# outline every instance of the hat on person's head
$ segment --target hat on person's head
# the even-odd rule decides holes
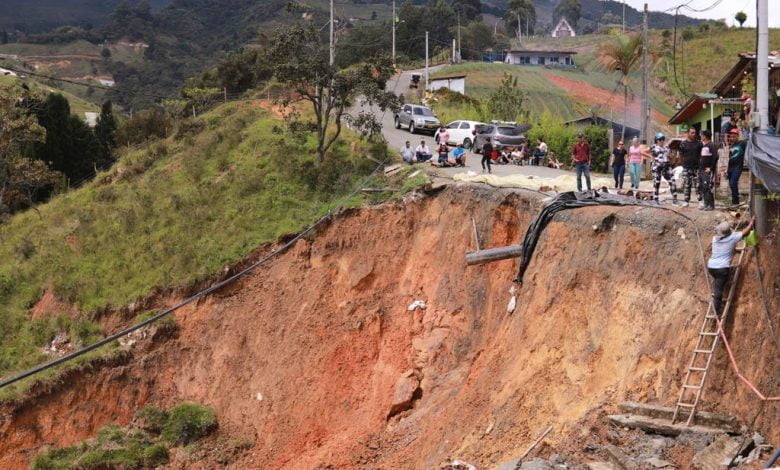
[[[585,136],[581,133],[578,133],[577,136],[579,138],[581,138]]]
[[[730,235],[732,231],[730,224],[726,221],[719,223],[716,227],[716,233],[720,236],[724,237]]]
[[[706,129],[702,131],[702,135],[708,138],[711,138],[712,136],[712,132],[708,129]]]
[[[729,132],[731,134],[740,135],[740,130],[736,127],[732,128],[731,128]]]

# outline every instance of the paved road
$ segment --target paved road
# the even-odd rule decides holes
[[[378,109],[371,110],[380,117],[383,128],[383,133],[391,150],[396,152],[409,140],[414,148],[423,139],[432,149],[436,146],[431,134],[411,134],[405,129],[394,129],[394,115],[389,111],[383,113]],[[562,174],[568,173],[567,171],[552,169],[544,167],[533,167],[510,165],[493,165],[493,173],[501,176],[513,174],[531,175],[550,178],[554,178]],[[422,74],[424,70],[411,70],[404,72],[388,81],[386,89],[394,91],[398,95],[408,94],[412,73]],[[466,160],[467,164],[466,168],[449,168],[437,169],[437,172],[453,175],[467,171],[474,171],[481,174],[481,155],[469,151]],[[445,66],[433,66],[429,69],[431,74]]]

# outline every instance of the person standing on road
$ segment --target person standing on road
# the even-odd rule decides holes
[[[491,158],[493,151],[493,147],[490,141],[490,137],[486,137],[485,142],[482,148],[482,158],[481,163],[484,174],[486,168],[488,173],[492,173],[491,166]]]
[[[577,143],[573,146],[572,153],[572,159],[575,163],[576,167],[576,175],[578,192],[582,192],[581,176],[584,174],[586,179],[587,189],[589,192],[591,189],[590,166],[591,157],[590,156],[590,145],[585,141],[583,133],[579,133],[577,136]]]
[[[747,142],[744,140],[740,140],[740,130],[734,127],[727,136],[730,150],[727,173],[732,197],[732,205],[739,205],[739,182],[744,164],[744,160]]]
[[[440,129],[438,136],[438,144],[440,144],[447,145],[450,139],[450,136],[448,131],[446,127],[442,126]]]
[[[403,161],[411,165],[415,162],[415,151],[411,147],[409,141],[406,141],[404,146],[400,149],[400,153],[402,157]]]
[[[673,200],[673,204],[677,204],[676,186],[672,175],[670,158],[669,157],[670,149],[665,143],[665,136],[662,132],[655,135],[655,143],[651,149],[652,161],[652,168],[654,187],[654,201],[659,204],[659,194],[662,177],[668,182],[670,191]]]
[[[717,146],[711,141],[712,133],[709,129],[702,131],[702,142],[703,146],[699,166],[699,188],[703,201],[700,205],[700,209],[708,211],[714,209],[714,199],[713,190],[714,178],[717,169],[718,155],[718,151]]]
[[[628,162],[632,189],[639,189],[640,179],[642,167],[643,155],[642,148],[637,137],[634,137],[628,151],[629,158]]]
[[[625,171],[627,150],[625,150],[624,142],[622,140],[618,142],[617,147],[613,151],[611,156],[610,163],[613,169],[613,175],[615,182],[615,189],[623,189]]]
[[[712,253],[707,264],[708,270],[713,279],[713,304],[716,314],[720,314],[722,301],[722,294],[730,272],[731,262],[736,245],[739,241],[748,236],[753,227],[755,220],[754,216],[745,229],[740,232],[734,232],[728,222],[722,222],[716,226],[716,234],[712,240]]]
[[[697,174],[703,145],[696,137],[696,128],[690,128],[685,139],[680,144],[679,151],[681,156],[683,169],[682,177],[683,183],[684,202],[681,206],[687,207],[690,201],[692,188],[695,184],[698,200],[702,201],[702,195],[698,185]]]

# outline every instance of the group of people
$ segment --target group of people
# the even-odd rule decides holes
[[[399,150],[403,161],[411,165],[420,162],[427,162],[433,160],[433,155],[430,149],[423,139],[413,150],[410,142],[406,141],[404,146]],[[442,143],[438,147],[437,151],[438,157],[437,163],[441,166],[450,166],[465,167],[466,155],[466,150],[463,145],[459,145],[451,152],[442,139]],[[449,159],[451,153],[453,158]]]
[[[714,210],[714,199],[713,190],[718,172],[718,147],[712,140],[711,130],[703,130],[699,141],[695,129],[691,128],[679,145],[679,150],[683,198],[682,206],[686,207],[690,204],[692,190],[695,186],[700,209],[705,210]],[[613,151],[610,160],[616,189],[623,189],[626,164],[629,168],[632,189],[639,189],[643,158],[650,158],[653,178],[653,199],[659,202],[659,193],[662,180],[667,180],[672,196],[673,204],[677,204],[677,185],[670,148],[666,143],[666,137],[662,132],[655,135],[654,143],[647,151],[635,137],[627,150],[622,139]],[[726,135],[729,156],[726,173],[731,191],[733,205],[739,205],[739,181],[744,163],[746,141],[740,139],[740,130],[734,126]]]

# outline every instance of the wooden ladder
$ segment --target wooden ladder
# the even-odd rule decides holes
[[[673,425],[680,419],[681,410],[685,409],[689,410],[686,426],[693,424],[696,411],[714,355],[720,340],[718,329],[717,314],[714,309],[714,305],[711,299],[701,327],[697,342],[692,354],[685,378],[681,387],[672,420]],[[737,248],[739,255],[730,282],[730,286],[727,300],[720,316],[720,323],[724,322],[730,309],[738,284],[741,265],[747,249],[742,241]],[[689,397],[693,395],[693,401],[686,401],[686,397]]]

